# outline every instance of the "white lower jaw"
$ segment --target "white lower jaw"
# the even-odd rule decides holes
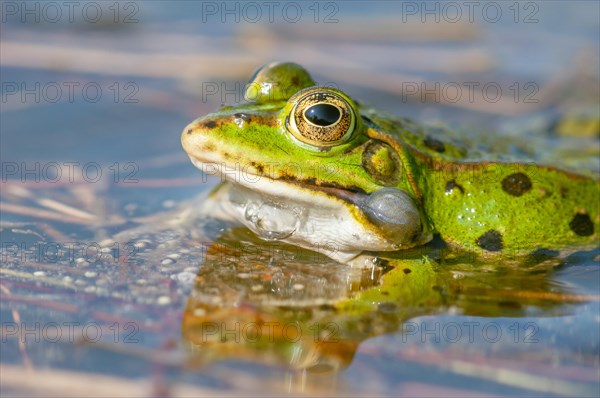
[[[346,262],[355,257],[363,251],[387,251],[396,249],[390,242],[362,225],[352,214],[350,204],[341,199],[323,192],[306,188],[266,177],[248,173],[241,167],[234,168],[226,166],[224,162],[206,162],[190,157],[193,164],[205,173],[219,176],[234,184],[222,193],[228,197],[222,202],[223,210],[263,238],[269,240],[278,240],[291,243],[301,247],[320,252],[337,261]]]

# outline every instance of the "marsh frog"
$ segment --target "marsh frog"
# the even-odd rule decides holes
[[[493,150],[482,142],[468,142],[449,129],[422,125],[407,118],[393,117],[363,105],[338,89],[317,86],[305,68],[293,63],[272,63],[260,68],[249,81],[245,95],[247,102],[236,106],[227,106],[191,122],[182,132],[181,141],[193,164],[205,173],[222,176],[227,181],[219,190],[220,212],[240,222],[266,240],[280,240],[313,250],[326,247],[329,256],[339,261],[349,261],[364,251],[396,251],[426,244],[437,233],[446,244],[476,251],[486,256],[523,254],[596,242],[600,219],[600,181],[597,176],[578,172]]]

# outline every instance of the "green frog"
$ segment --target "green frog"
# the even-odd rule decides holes
[[[510,151],[494,151],[484,142],[468,142],[449,129],[419,124],[406,118],[392,117],[363,105],[336,88],[317,86],[307,70],[295,63],[271,63],[260,68],[249,81],[245,95],[247,102],[238,106],[227,106],[193,121],[182,131],[181,142],[193,164],[205,173],[222,176],[226,182],[218,191],[220,208],[213,211],[241,222],[264,239],[282,241],[313,250],[321,251],[339,262],[349,262],[363,252],[395,251],[425,245],[437,233],[447,245],[478,252],[485,256],[511,256],[596,243],[600,219],[600,181],[598,177],[514,156]]]

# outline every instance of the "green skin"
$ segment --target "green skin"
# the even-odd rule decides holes
[[[222,162],[232,169],[239,165],[245,172],[288,182],[291,198],[294,190],[325,193],[331,201],[340,201],[340,192],[369,194],[385,187],[399,188],[410,194],[418,206],[426,232],[437,232],[448,244],[491,255],[515,256],[541,249],[560,249],[577,245],[596,244],[600,220],[600,181],[597,177],[580,175],[551,166],[524,161],[498,160],[499,154],[479,153],[448,131],[419,125],[407,119],[392,118],[377,111],[361,106],[340,91],[330,90],[346,100],[355,114],[355,127],[348,139],[332,146],[318,148],[301,142],[289,130],[287,121],[295,104],[293,94],[315,84],[306,71],[297,64],[269,64],[262,68],[248,87],[247,96],[251,101],[236,107],[228,106],[196,120],[186,127],[182,134],[182,145],[189,155],[204,162]],[[377,230],[357,206],[347,201],[342,201],[366,231]],[[423,244],[423,240],[414,242],[413,246]]]

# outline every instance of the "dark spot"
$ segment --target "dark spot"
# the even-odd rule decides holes
[[[550,259],[555,258],[559,255],[559,251],[549,249],[545,248],[540,248],[528,254],[524,261],[525,265],[534,265],[539,264],[545,261]]]
[[[522,305],[516,301],[510,300],[502,300],[504,301],[500,301],[496,304],[501,307],[514,309],[518,309],[522,308]]]
[[[544,248],[540,248],[531,253],[530,252],[530,256],[537,257],[542,257],[545,259],[557,257],[559,255],[559,251]]]
[[[389,294],[389,292],[385,291],[381,291],[381,295],[388,296]]]
[[[383,267],[388,265],[389,264],[389,260],[376,257],[373,261],[376,266],[378,266]]]
[[[594,232],[594,225],[590,218],[588,214],[582,214],[578,213],[572,219],[569,224],[570,229],[578,236],[591,236]]]
[[[193,130],[192,129],[188,129],[187,132],[188,135],[192,134]]]
[[[319,309],[323,311],[336,311],[336,307],[330,304],[323,304],[319,306]]]
[[[378,305],[378,311],[385,313],[393,313],[397,311],[397,306],[395,303],[389,302],[383,302]]]
[[[374,123],[370,118],[364,115],[361,115],[361,118],[367,123],[373,125]]]
[[[502,189],[509,194],[517,197],[522,195],[532,189],[532,184],[530,178],[526,174],[518,172],[519,173],[514,173],[506,177],[502,180]]]
[[[317,181],[315,177],[310,177],[299,181],[306,184],[316,185],[322,188],[332,188],[339,189],[350,192],[365,195],[367,194],[365,190],[357,186],[350,185],[346,186],[336,182],[332,181],[320,181],[317,185]],[[298,179],[294,176],[287,176],[294,180]]]
[[[479,237],[476,242],[478,246],[485,250],[494,252],[499,251],[503,248],[502,235],[498,232],[494,230],[489,230]]]
[[[455,180],[450,180],[452,181],[448,181],[445,188],[445,193],[449,194],[450,193],[452,192],[454,188],[456,188],[461,191],[460,192],[464,194],[464,189],[461,185],[457,184]]]
[[[206,128],[211,129],[217,126],[217,123],[215,121],[211,120],[207,121],[202,125]]]
[[[412,270],[408,268],[404,268],[403,270],[404,274],[409,274],[413,271]]]
[[[235,113],[234,116],[234,118],[238,118],[244,120],[245,122],[249,122],[251,121],[251,117],[247,114],[243,113]]]
[[[206,143],[203,147],[205,151],[210,152],[216,151],[214,150],[216,149],[215,147],[212,143]]]
[[[251,160],[250,165],[251,166],[255,169],[256,169],[261,175],[264,169],[262,165]]]
[[[381,268],[381,275],[385,274],[394,268],[393,266],[389,265],[389,260],[377,257],[374,261],[375,265]]]
[[[569,190],[565,187],[561,185],[559,190],[561,198],[564,199],[566,198],[568,191]]]
[[[290,174],[285,171],[282,171],[282,173],[279,178],[279,179],[287,181],[296,181],[297,179],[298,178],[294,175]]]
[[[428,148],[436,152],[441,153],[445,152],[445,147],[444,143],[432,137],[429,136],[424,139],[424,145]]]
[[[300,82],[299,79],[297,75],[293,75],[295,76],[292,76],[291,81],[292,85],[297,86],[298,86]]]

